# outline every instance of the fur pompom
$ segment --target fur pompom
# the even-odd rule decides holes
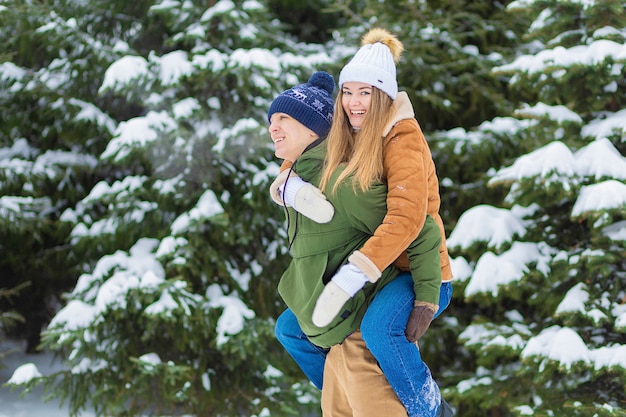
[[[393,57],[395,63],[398,63],[402,53],[404,50],[403,44],[399,41],[395,35],[393,35],[384,29],[378,28],[373,28],[368,31],[362,38],[361,45],[373,44],[378,42],[382,43],[388,47]]]

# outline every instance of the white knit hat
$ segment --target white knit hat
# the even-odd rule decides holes
[[[398,61],[403,50],[403,45],[396,37],[383,29],[376,28],[370,30],[363,38],[361,47],[350,61],[342,70],[339,77],[339,89],[346,82],[360,82],[372,85],[389,95],[392,99],[396,98],[398,91],[398,86],[396,78],[396,62]]]

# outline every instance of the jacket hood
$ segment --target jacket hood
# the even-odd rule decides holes
[[[402,91],[403,92],[399,92],[394,102],[396,109],[396,114],[392,121],[387,125],[383,133],[383,136],[387,136],[391,130],[398,122],[402,120],[414,118],[415,115],[412,104],[406,92]]]

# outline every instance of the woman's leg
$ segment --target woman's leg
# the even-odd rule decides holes
[[[375,297],[364,316],[361,327],[362,336],[367,346],[377,360],[388,381],[405,407],[409,417],[436,417],[442,400],[439,388],[433,378],[429,369],[421,358],[417,345],[408,341],[404,332],[414,301],[413,282],[410,273],[403,273],[385,286]]]
[[[452,297],[453,291],[452,281],[448,281],[441,284],[439,302],[439,307],[438,311],[434,315],[433,319],[437,318],[449,305]]]
[[[302,331],[294,314],[290,309],[286,309],[277,319],[275,327],[275,335],[279,341],[309,379],[318,389],[322,389],[324,366],[326,357],[328,350],[317,346],[310,342],[306,336]]]

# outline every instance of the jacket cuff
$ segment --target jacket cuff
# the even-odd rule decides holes
[[[285,206],[281,193],[281,189],[288,177],[297,177],[297,174],[289,170],[284,170],[280,172],[280,173],[272,183],[269,189],[270,195],[273,201],[280,206]]]
[[[423,306],[427,307],[428,308],[434,312],[432,313],[437,313],[438,309],[439,311],[439,306],[435,304],[423,301],[415,301],[414,303],[414,307]]]
[[[359,251],[355,251],[349,256],[348,261],[358,268],[366,275],[370,282],[374,283],[378,281],[382,274],[376,265],[365,255]]]

